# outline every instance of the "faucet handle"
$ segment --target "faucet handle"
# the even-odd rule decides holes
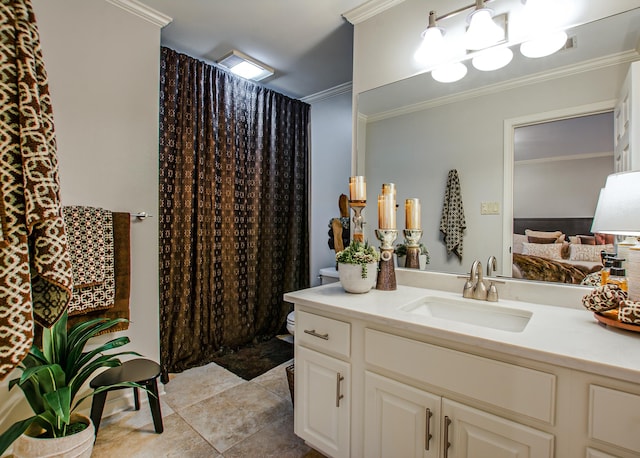
[[[491,281],[488,289],[487,294],[486,300],[490,302],[497,302],[498,300],[498,292],[496,287],[493,281]]]

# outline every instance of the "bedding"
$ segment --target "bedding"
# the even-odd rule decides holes
[[[572,264],[568,262],[550,259],[538,256],[517,253],[513,253],[514,276],[525,279],[541,281],[559,282],[573,284],[580,284],[587,275],[593,272],[599,271],[601,267],[600,263],[590,268],[590,267],[578,264]]]

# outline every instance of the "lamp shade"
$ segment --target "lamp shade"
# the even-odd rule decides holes
[[[481,71],[493,71],[504,67],[510,63],[513,57],[513,52],[507,46],[502,48],[491,48],[483,51],[472,59],[472,65],[477,69]]]
[[[497,43],[504,38],[505,34],[504,30],[494,22],[492,9],[484,8],[476,10],[469,15],[469,27],[464,37],[465,47],[470,50],[480,50],[491,46]]]
[[[592,233],[604,233],[618,235],[640,236],[640,171],[632,171],[613,174],[608,176],[605,187],[601,189],[591,229]]]
[[[463,63],[459,62],[442,65],[435,69],[431,73],[433,79],[439,82],[444,83],[450,83],[458,81],[464,77],[467,73],[467,67]]]
[[[558,31],[554,32],[543,34],[529,41],[522,43],[520,47],[520,50],[523,55],[530,58],[538,58],[550,55],[558,51],[566,44],[568,37],[566,31]]]

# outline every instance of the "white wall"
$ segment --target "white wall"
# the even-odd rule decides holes
[[[98,206],[115,211],[132,212],[145,211],[155,216],[143,222],[131,221],[131,328],[123,334],[130,336],[131,342],[125,349],[136,351],[159,362],[158,217],[158,116],[160,28],[103,0],[33,0],[51,90],[57,139],[63,205],[83,205]],[[8,401],[4,383],[0,388],[0,419],[4,420],[0,430],[4,429],[12,402]]]
[[[348,181],[351,174],[351,154],[352,130],[351,126],[352,108],[352,95],[351,90],[311,103],[311,183],[310,264],[311,286],[319,285],[318,275],[321,268],[335,266],[335,252],[328,247],[329,220],[340,216],[338,202],[340,194],[349,195]]]
[[[593,217],[600,190],[605,184],[607,176],[614,172],[613,154],[609,156],[573,160],[551,161],[540,161],[514,164],[513,218],[560,217]]]
[[[368,181],[368,200],[374,199],[382,183],[393,182],[397,184],[399,209],[397,221],[404,222],[403,199],[415,196],[422,199],[423,241],[431,252],[430,270],[450,272],[467,272],[474,258],[484,262],[491,254],[499,258],[502,251],[502,219],[504,163],[504,120],[518,117],[615,99],[619,87],[627,71],[628,64],[624,64],[495,93],[367,124],[365,173]],[[460,176],[467,228],[464,244],[464,257],[461,264],[455,257],[447,259],[444,244],[440,241],[439,224],[448,170],[456,168]],[[480,204],[484,201],[501,202],[501,215],[480,215]]]

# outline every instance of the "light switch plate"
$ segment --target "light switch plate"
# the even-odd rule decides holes
[[[499,215],[500,213],[500,203],[495,201],[490,201],[492,202],[481,202],[481,215]]]

